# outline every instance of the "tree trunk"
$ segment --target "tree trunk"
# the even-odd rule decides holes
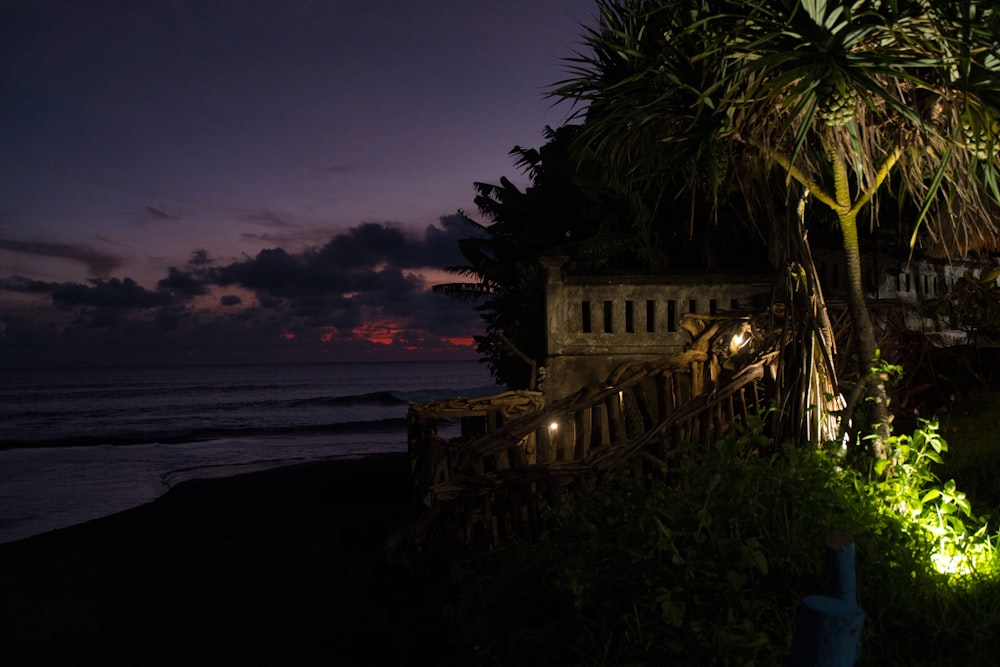
[[[859,368],[859,381],[867,384],[868,393],[873,402],[873,411],[875,438],[873,442],[873,452],[878,459],[886,458],[886,442],[890,434],[890,415],[884,382],[881,375],[872,371],[876,358],[876,343],[875,332],[866,300],[863,282],[858,238],[856,212],[838,212],[846,263],[848,308],[855,331],[857,360]]]
[[[865,384],[868,395],[873,401],[874,438],[873,451],[877,459],[886,459],[886,443],[890,433],[890,416],[884,382],[880,374],[873,372],[876,359],[876,343],[874,327],[866,301],[862,272],[857,225],[857,207],[852,206],[846,160],[838,151],[834,143],[828,141],[826,148],[833,172],[835,207],[841,230],[846,265],[848,308],[855,331],[859,382]],[[869,424],[863,424],[862,429],[867,428]]]

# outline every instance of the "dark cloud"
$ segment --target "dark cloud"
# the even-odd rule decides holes
[[[87,268],[88,275],[101,278],[109,276],[113,271],[121,266],[123,262],[118,256],[100,252],[84,245],[51,243],[40,241],[19,241],[8,239],[0,239],[0,249],[16,253],[61,259],[67,259],[83,263]]]
[[[14,275],[6,279],[0,279],[0,289],[8,291],[29,294],[49,294],[59,284],[29,279],[21,276]]]
[[[321,261],[343,267],[372,267],[384,261],[399,266],[412,266],[411,259],[417,253],[399,229],[376,223],[365,223],[333,238],[318,253]]]
[[[256,257],[222,267],[215,268],[211,273],[211,280],[221,286],[239,285],[255,291],[262,291],[273,295],[302,294],[308,282],[305,264],[300,257],[293,256],[281,248],[262,249]],[[330,286],[314,286],[319,290]]]
[[[200,249],[192,252],[192,256],[188,263],[190,266],[197,267],[201,267],[211,265],[213,261],[207,250]]]
[[[135,363],[145,345],[148,358],[140,363],[234,363],[247,360],[292,361],[345,360],[419,354],[459,354],[467,358],[472,352],[447,341],[468,338],[482,328],[475,310],[466,305],[431,292],[417,269],[462,263],[456,241],[470,232],[459,216],[450,216],[412,236],[391,224],[367,223],[327,237],[326,242],[297,253],[275,246],[233,263],[216,265],[205,250],[195,250],[185,265],[171,268],[151,291],[128,279],[92,279],[85,284],[42,282],[18,276],[0,279],[0,290],[28,294],[48,294],[63,317],[62,329],[7,316],[0,363],[20,349],[21,354],[36,341],[34,358],[47,365],[58,365],[65,357],[60,346],[76,349],[78,363]],[[219,290],[216,309],[194,309],[192,299]],[[226,292],[226,287],[252,291],[254,299]],[[31,364],[27,355],[16,363]]]
[[[459,216],[441,218],[441,226],[428,226],[421,239],[405,235],[398,227],[377,223],[365,223],[337,234],[323,246],[292,255],[281,247],[262,250],[255,257],[213,269],[206,279],[223,287],[237,285],[273,297],[299,299],[321,295],[336,296],[351,292],[377,296],[380,302],[401,300],[426,287],[419,279],[406,271],[428,267],[441,267],[462,262],[457,249],[457,239],[468,233]]]
[[[170,267],[168,271],[168,277],[160,280],[157,284],[157,289],[169,292],[179,296],[191,297],[203,295],[208,293],[208,286],[206,282],[198,278],[195,273],[184,272],[174,267]]]
[[[384,263],[400,268],[443,267],[462,263],[463,259],[458,251],[458,239],[469,236],[470,230],[460,215],[440,217],[439,226],[430,225],[425,229],[423,238],[408,237],[398,228],[388,225],[376,223],[366,223],[335,236],[318,251],[324,260],[345,267],[372,267]]]
[[[170,295],[162,292],[148,291],[130,278],[119,280],[113,278],[109,280],[92,279],[89,285],[70,283],[60,284],[52,289],[52,299],[54,304],[61,308],[72,308],[78,306],[85,306],[106,309],[142,309],[168,305],[172,300]]]
[[[443,268],[467,263],[466,259],[462,256],[458,249],[458,241],[463,238],[467,238],[474,235],[477,231],[462,214],[449,215],[439,219],[440,227],[430,224],[425,230],[423,255],[432,260],[429,265]]]

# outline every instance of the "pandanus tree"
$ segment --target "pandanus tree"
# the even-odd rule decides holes
[[[876,337],[862,282],[858,218],[876,221],[879,196],[895,196],[901,210],[912,210],[911,243],[925,237],[950,252],[961,252],[977,241],[998,236],[997,137],[1000,126],[1000,17],[992,2],[966,0],[598,0],[599,21],[583,35],[587,49],[569,61],[569,78],[553,86],[553,96],[574,100],[585,123],[580,139],[607,161],[609,172],[638,187],[659,171],[680,169],[691,185],[713,196],[720,182],[731,183],[756,202],[778,172],[791,204],[808,197],[808,210],[824,207],[838,222],[847,275],[848,307],[855,334],[860,385],[873,404],[874,455],[883,457],[891,419],[881,374],[869,372],[877,360]],[[705,179],[705,164],[716,177]]]

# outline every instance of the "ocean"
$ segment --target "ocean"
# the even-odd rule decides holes
[[[485,365],[477,361],[437,362],[6,370],[0,371],[0,544],[94,519],[152,501],[175,484],[188,479],[227,476],[302,462],[406,451],[406,416],[409,402],[489,395],[503,390],[494,384]]]

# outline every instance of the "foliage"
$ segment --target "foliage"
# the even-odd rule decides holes
[[[879,192],[887,189],[914,210],[911,246],[923,232],[945,250],[964,252],[998,237],[998,137],[1000,130],[1000,52],[997,48],[1000,20],[995,3],[977,0],[954,3],[902,0],[599,0],[599,24],[585,33],[589,51],[571,60],[570,78],[554,87],[553,96],[577,101],[584,122],[581,140],[604,159],[625,188],[643,189],[661,173],[674,173],[693,191],[723,192],[694,165],[709,162],[713,173],[727,173],[752,207],[777,182],[791,199],[807,198],[837,217],[847,272],[847,292],[859,370],[874,360],[876,341],[862,280],[858,220],[863,211],[876,222]],[[876,378],[864,386],[872,397],[878,437],[872,449],[883,457],[891,423],[884,384]],[[760,219],[781,219],[771,208],[754,207]],[[677,173],[676,164],[690,167]]]
[[[995,283],[1000,275],[1000,268],[981,269],[978,276],[969,269],[956,281],[948,294],[924,301],[919,307],[920,313],[939,320],[944,320],[950,328],[965,330],[972,342],[1000,342],[1000,287]]]
[[[996,41],[1000,19],[992,3],[974,0],[959,3],[853,0],[718,0],[598,0],[599,24],[584,34],[589,51],[569,60],[570,78],[553,86],[552,96],[577,101],[584,124],[581,139],[607,160],[611,174],[640,187],[677,165],[686,165],[689,186],[706,189],[705,173],[696,166],[708,161],[747,197],[753,197],[776,166],[809,190],[815,199],[839,215],[864,209],[894,171],[896,192],[917,203],[930,235],[944,246],[957,250],[998,231],[989,197],[997,198],[996,183],[1000,65]],[[836,181],[839,166],[846,168],[844,184]]]
[[[987,524],[973,514],[971,503],[964,493],[958,490],[953,478],[942,483],[932,468],[943,463],[942,455],[948,448],[935,422],[920,419],[920,425],[911,436],[904,434],[891,436],[891,457],[876,462],[867,478],[855,475],[854,480],[859,493],[878,511],[890,517],[902,516],[901,527],[917,544],[925,544],[936,570],[949,575],[993,575],[996,565],[993,547],[986,534]]]
[[[631,237],[618,230],[629,228],[623,217],[629,215],[629,207],[607,190],[602,190],[582,166],[567,157],[569,141],[577,128],[546,129],[547,142],[540,150],[516,147],[510,152],[531,183],[523,190],[504,177],[499,184],[476,183],[476,206],[489,223],[482,224],[467,218],[474,235],[459,241],[459,249],[468,264],[447,269],[467,281],[435,285],[434,291],[475,304],[486,326],[484,335],[476,337],[478,353],[489,363],[495,379],[513,388],[528,388],[530,367],[523,356],[540,365],[545,361],[544,273],[538,259],[549,252],[559,252],[583,266],[596,266],[629,249]]]
[[[529,368],[522,357],[527,357],[540,366],[545,363],[544,274],[538,260],[547,253],[567,257],[567,271],[580,272],[626,269],[634,271],[726,264],[728,272],[737,267],[759,268],[764,256],[762,240],[745,233],[687,233],[687,222],[669,222],[677,216],[662,191],[641,195],[625,193],[609,182],[602,166],[588,150],[574,140],[582,128],[570,125],[545,131],[546,143],[539,149],[515,147],[510,154],[531,183],[523,190],[505,177],[498,184],[476,183],[475,203],[486,224],[467,218],[472,235],[459,241],[459,249],[468,264],[447,268],[465,281],[436,285],[434,291],[475,304],[486,326],[484,335],[476,337],[478,353],[489,362],[495,378],[513,388],[527,388]]]
[[[859,602],[867,614],[861,661],[862,665],[991,665],[1000,635],[1000,581],[997,558],[982,522],[952,482],[940,483],[934,471],[947,447],[933,423],[926,422],[910,436],[897,436],[892,457],[866,472],[841,467],[844,458],[820,450],[785,448],[767,460],[754,453],[764,433],[759,423],[733,431],[709,452],[690,448],[672,473],[638,482],[627,474],[615,474],[588,499],[563,505],[551,514],[551,528],[537,543],[506,546],[456,576],[443,632],[449,639],[454,664],[604,665],[609,664],[735,665],[783,664],[794,630],[794,609],[803,595],[825,592],[825,538],[830,531],[849,531],[856,543]],[[941,564],[964,565],[941,575]]]

